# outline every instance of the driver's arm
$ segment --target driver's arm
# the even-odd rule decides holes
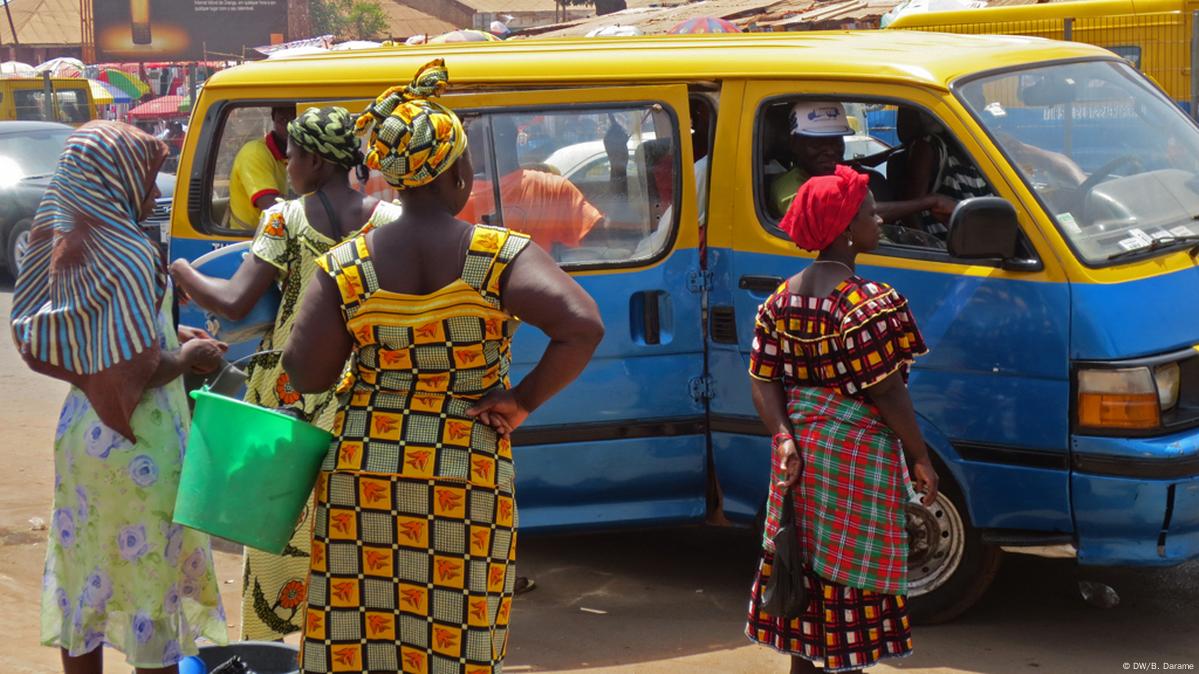
[[[1036,147],[1025,143],[1007,134],[1003,134],[1001,138],[1003,145],[1011,152],[1018,163],[1026,163],[1036,165],[1060,181],[1075,185],[1081,185],[1089,176],[1071,159],[1066,155]]]

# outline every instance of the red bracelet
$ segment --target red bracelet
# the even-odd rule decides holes
[[[784,440],[793,440],[792,434],[786,433],[778,433],[773,436],[772,441],[772,448],[776,448]]]

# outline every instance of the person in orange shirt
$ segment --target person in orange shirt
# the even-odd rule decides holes
[[[578,188],[566,178],[546,171],[524,168],[519,165],[516,125],[510,116],[496,115],[491,120],[495,151],[495,165],[500,178],[501,217],[495,217],[494,188],[490,180],[476,179],[468,202],[458,215],[459,219],[469,222],[499,225],[530,235],[534,242],[551,253],[560,248],[576,248],[593,232],[602,231],[606,224],[605,215],[592,205]],[[604,139],[611,167],[612,189],[627,194],[628,135],[615,123]],[[476,166],[491,167],[485,139],[479,137],[471,146],[479,155]]]

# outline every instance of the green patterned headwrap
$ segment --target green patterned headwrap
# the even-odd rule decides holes
[[[310,108],[288,125],[288,134],[290,139],[309,153],[315,154],[330,162],[352,170],[364,161],[360,147],[360,142],[355,133],[354,119],[346,109],[339,107]]]

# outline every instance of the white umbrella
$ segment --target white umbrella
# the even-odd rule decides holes
[[[362,40],[353,40],[337,44],[331,47],[331,51],[339,51],[376,48],[381,47],[381,43],[372,41]]]
[[[268,60],[281,59],[317,54],[327,53],[329,50],[321,47],[311,46],[300,46],[280,50],[272,53],[267,57]]]
[[[585,37],[630,37],[643,35],[643,33],[637,26],[616,24],[614,25],[609,25],[598,28],[586,33]]]
[[[6,61],[0,64],[0,75],[11,77],[36,77],[37,73],[34,67],[28,64],[16,61]]]
[[[880,18],[880,27],[885,28],[900,17],[909,14],[948,11],[956,11],[984,7],[987,3],[982,0],[909,0],[895,7]]]
[[[47,61],[35,67],[37,73],[49,72],[52,77],[82,77],[83,73],[85,67],[81,60],[69,57],[59,57]]]

